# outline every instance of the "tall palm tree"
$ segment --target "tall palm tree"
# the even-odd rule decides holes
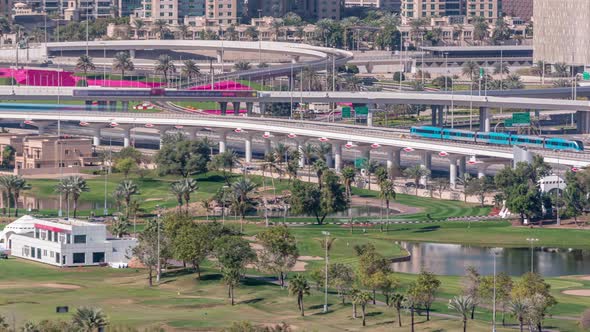
[[[75,313],[72,318],[72,323],[77,327],[83,332],[94,332],[99,330],[109,324],[108,319],[106,315],[102,310],[97,308],[81,307]]]
[[[81,55],[78,60],[76,64],[76,69],[81,70],[82,70],[84,74],[84,78],[87,79],[87,74],[88,70],[93,70],[96,68],[92,60],[92,58],[86,55]]]
[[[372,297],[370,293],[366,291],[359,291],[354,293],[353,296],[352,300],[356,305],[360,305],[361,309],[362,319],[362,326],[366,326],[366,306],[371,300],[372,302]]]
[[[462,319],[463,328],[463,332],[467,332],[467,323],[469,315],[473,306],[473,299],[469,296],[456,296],[449,300],[448,308],[455,311],[461,315]]]
[[[403,294],[397,293],[392,296],[392,297],[390,301],[390,306],[394,307],[396,310],[397,314],[398,326],[402,328],[401,312],[405,298]]]
[[[249,62],[245,61],[239,61],[234,64],[234,69],[237,71],[245,71],[251,69],[251,65]]]
[[[232,23],[226,30],[224,34],[226,40],[233,41],[237,40],[239,38],[239,34],[236,29],[234,25]]]
[[[474,79],[475,76],[478,75],[479,69],[479,65],[475,62],[470,60],[466,62],[465,62],[462,67],[462,74],[469,77],[470,78],[470,82],[473,83]]]
[[[407,168],[403,171],[403,175],[406,177],[411,178],[414,180],[414,184],[416,189],[416,197],[418,194],[418,186],[419,188],[421,178],[430,175],[430,171],[427,169],[419,165],[415,165],[415,166]]]
[[[510,313],[518,320],[519,324],[520,332],[523,332],[524,322],[525,317],[529,309],[529,308],[528,304],[524,301],[517,299],[518,300],[510,301],[508,305]]]
[[[55,191],[63,195],[67,205],[67,212],[66,214],[69,219],[70,211],[70,200],[72,196],[72,182],[66,177],[67,178],[62,178],[56,186]]]
[[[111,234],[115,236],[117,238],[122,238],[123,236],[128,234],[128,231],[130,224],[127,218],[120,217],[115,221],[111,224],[110,230]]]
[[[132,196],[140,194],[139,188],[136,183],[131,180],[124,180],[120,182],[116,189],[116,191],[120,196],[124,198],[126,205],[126,216],[128,220],[130,213],[130,204]]]
[[[304,300],[303,302],[304,295],[310,295],[310,287],[305,277],[301,274],[296,274],[290,281],[288,286],[288,290],[291,295],[295,295],[297,298],[298,309],[300,310],[301,316],[304,316]]]
[[[371,190],[371,175],[375,173],[379,167],[379,163],[375,160],[367,159],[363,164],[363,168],[364,168],[367,174],[368,178],[368,189]]]
[[[220,169],[222,170],[225,181],[228,186],[232,184],[229,182],[230,176],[234,168],[238,167],[241,163],[236,152],[230,149],[229,149],[224,152],[216,155],[211,162],[211,166],[216,169]]]
[[[173,182],[170,186],[170,192],[176,197],[177,201],[177,210],[178,208],[179,212],[183,204],[184,190],[185,190],[184,185],[181,180],[179,181]]]
[[[315,145],[308,143],[306,144],[305,144],[301,150],[301,152],[304,158],[308,168],[308,182],[310,181],[311,173],[312,162],[311,161],[316,155],[317,150],[316,149]]]
[[[133,22],[134,34],[135,39],[139,39],[140,35],[140,33],[145,25],[145,23],[142,19],[136,18],[135,18]]]
[[[327,166],[325,161],[321,159],[319,159],[314,162],[313,166],[313,170],[315,171],[317,177],[320,190],[322,189],[323,181],[323,176],[325,172],[329,170],[329,167]]]
[[[71,197],[73,201],[73,215],[75,219],[77,217],[78,203],[80,197],[82,193],[90,191],[90,189],[86,181],[83,177],[79,176],[71,176],[67,178],[70,183],[71,193]]]
[[[379,196],[382,201],[385,201],[386,205],[387,220],[389,221],[390,201],[395,199],[396,197],[395,184],[389,179],[382,182],[381,181]]]
[[[328,161],[327,158],[332,152],[332,145],[328,143],[322,142],[316,147],[316,151],[318,158],[319,158],[326,162]]]
[[[197,190],[199,188],[196,180],[192,178],[186,178],[182,180],[181,179],[183,186],[184,190],[183,191],[183,196],[185,203],[186,212],[188,215],[189,209],[189,205],[191,197],[191,194]]]
[[[558,62],[553,65],[555,75],[559,77],[568,77],[570,72],[570,71],[567,64],[563,62]]]
[[[185,24],[183,24],[178,26],[179,36],[180,34],[180,39],[183,40],[187,37],[189,30],[189,26]]]
[[[13,175],[5,175],[0,177],[0,186],[5,194],[7,198],[6,202],[8,211],[8,216],[12,215],[11,214],[11,199],[15,207],[15,216],[18,217],[18,203],[20,196],[21,191],[25,190],[29,190],[31,187],[27,184],[25,179],[21,176]]]
[[[501,63],[497,63],[494,67],[493,73],[496,74],[509,74],[510,72],[509,68],[508,67],[508,63],[505,61]]]
[[[255,191],[258,185],[245,177],[242,177],[233,183],[231,187],[233,195],[233,200],[232,205],[234,205],[234,210],[240,214],[240,232],[243,232],[243,223],[245,216],[246,212],[253,206],[253,199],[252,195]]]
[[[158,39],[162,39],[165,34],[169,31],[167,25],[168,25],[166,21],[164,20],[158,19],[153,23],[152,27],[152,31],[157,35]]]
[[[183,66],[181,70],[181,74],[186,77],[189,83],[193,77],[197,78],[200,74],[200,69],[194,61],[190,59],[183,61]]]
[[[161,73],[165,76],[164,77],[165,84],[168,84],[168,75],[173,73],[177,70],[173,62],[171,57],[168,55],[160,55],[155,64],[155,72],[157,73]]]
[[[352,194],[351,191],[352,184],[354,183],[356,176],[357,173],[355,168],[350,166],[348,166],[343,169],[342,170],[341,174],[345,188],[347,196],[348,197],[350,198]]]
[[[126,71],[133,71],[134,69],[134,65],[130,56],[128,52],[122,51],[123,52],[118,52],[116,53],[113,61],[112,68],[115,70],[121,71],[121,78],[124,79],[125,70]]]

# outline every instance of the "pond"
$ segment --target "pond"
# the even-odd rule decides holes
[[[493,258],[492,249],[497,252],[496,264],[498,273],[504,272],[512,276],[519,276],[531,270],[531,248],[496,248],[466,245],[422,242],[399,242],[411,255],[411,260],[392,264],[394,271],[417,274],[423,268],[436,274],[443,275],[463,275],[467,266],[475,266],[482,275],[493,275]],[[534,271],[546,276],[556,276],[590,274],[590,250],[559,248],[536,248],[533,252],[533,263]]]

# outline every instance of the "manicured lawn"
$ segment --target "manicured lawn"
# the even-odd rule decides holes
[[[219,103],[215,102],[197,102],[183,101],[179,101],[174,103],[177,105],[183,107],[192,107],[196,109],[207,110],[217,110],[221,109]],[[229,109],[228,112],[230,112],[231,111]],[[231,112],[233,112],[232,108]]]

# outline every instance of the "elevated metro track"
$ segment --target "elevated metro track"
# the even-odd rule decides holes
[[[307,121],[267,119],[253,119],[236,117],[206,116],[175,114],[140,114],[100,112],[83,112],[25,111],[0,111],[0,118],[35,122],[59,121],[85,122],[89,124],[107,127],[114,123],[118,126],[137,127],[168,127],[181,126],[185,129],[194,128],[204,128],[225,133],[234,132],[238,135],[261,135],[267,132],[274,136],[291,136],[300,139],[319,139],[323,141],[345,143],[349,142],[367,148],[373,146],[398,149],[409,148],[417,150],[436,152],[444,151],[449,154],[455,155],[513,159],[513,148],[490,145],[478,145],[454,142],[416,139],[399,130],[378,129],[364,126],[320,123]],[[580,167],[584,167],[590,164],[590,153],[558,152],[544,150],[532,152],[542,153],[547,162]]]

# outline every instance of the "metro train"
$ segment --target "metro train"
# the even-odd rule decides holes
[[[513,146],[522,146],[554,150],[573,151],[583,151],[584,147],[582,141],[564,139],[555,137],[549,138],[534,136],[516,135],[508,133],[488,132],[474,132],[466,130],[460,130],[427,126],[420,126],[418,127],[411,127],[411,135],[424,138],[455,141],[481,143],[498,145]]]

